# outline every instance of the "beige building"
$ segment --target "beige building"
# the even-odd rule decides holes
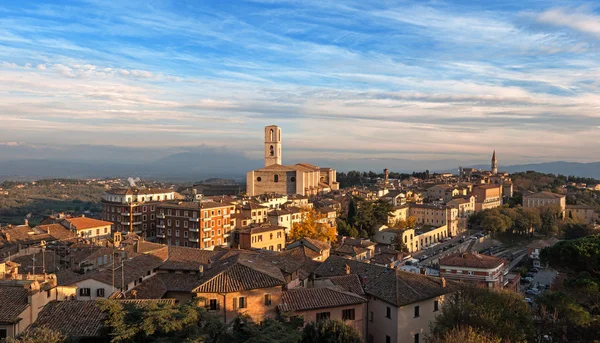
[[[588,224],[595,224],[598,219],[598,215],[592,206],[582,205],[566,205],[566,217],[575,219],[580,220]]]
[[[328,168],[321,168],[310,164],[300,163],[295,165],[287,166],[282,165],[282,161],[281,146],[282,142],[281,133],[281,128],[273,125],[265,127],[264,158],[265,164],[264,168],[248,172],[246,177],[247,185],[247,195],[252,196],[274,193],[283,194],[315,195],[320,193],[324,193],[339,189],[339,185],[336,180],[336,174],[335,170]]]
[[[75,218],[67,218],[62,221],[61,220],[61,224],[68,229],[76,233],[78,238],[80,237],[94,241],[109,238],[112,233],[111,229],[113,225],[113,222],[104,221],[91,218],[83,217],[77,217]]]
[[[253,249],[262,249],[274,251],[282,251],[285,247],[285,227],[273,225],[263,225],[244,229],[239,231],[239,248],[248,250]]]
[[[534,208],[547,206],[552,205],[556,205],[560,206],[563,217],[566,209],[566,195],[558,194],[546,191],[536,193],[523,195],[523,208]]]
[[[488,184],[484,185],[481,185],[473,188],[472,194],[475,198],[475,211],[478,212],[484,210],[498,207],[502,206],[502,186],[493,184]]]
[[[383,226],[374,234],[373,239],[376,243],[388,245],[393,244],[395,238],[398,234],[402,235],[402,240],[410,252],[414,252],[425,249],[435,243],[438,243],[449,236],[446,224],[439,227],[431,227],[416,229],[410,229],[402,230],[389,228]]]
[[[459,231],[458,209],[453,207],[427,204],[415,204],[410,206],[409,215],[415,217],[418,225],[423,226],[432,226],[438,228],[444,225],[448,231],[446,236],[451,236],[453,237],[457,235]]]
[[[368,302],[367,309],[367,342],[398,342],[402,343],[425,342],[425,336],[430,333],[430,324],[441,311],[445,296],[456,291],[457,287],[456,283],[443,279],[393,269],[334,256],[331,256],[316,269],[315,274],[318,278],[323,278],[342,275],[356,274],[364,283],[364,290],[367,295]]]
[[[491,288],[504,288],[508,283],[508,279],[505,279],[505,275],[508,273],[509,261],[497,257],[474,253],[469,253],[465,252],[451,255],[444,258],[440,259],[439,263],[440,267],[440,276],[450,280],[455,280],[473,283]]]
[[[286,291],[282,295],[281,302],[278,306],[280,312],[294,315],[303,318],[305,324],[324,319],[334,319],[343,321],[347,325],[354,327],[360,334],[365,339],[366,328],[367,299],[339,286],[332,287],[312,288],[300,288]],[[354,276],[357,283],[358,278]]]
[[[231,323],[238,315],[247,314],[256,322],[260,322],[267,318],[275,318],[277,314],[277,306],[280,302],[283,285],[287,284],[281,270],[272,263],[251,255],[237,254],[217,261],[208,269],[199,276],[198,285],[192,290],[200,300],[200,306],[204,306],[209,312],[217,315],[226,323]]]

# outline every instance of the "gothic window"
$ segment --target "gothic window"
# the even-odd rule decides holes
[[[270,149],[270,156],[274,156],[274,148],[271,144]]]
[[[274,132],[272,128],[270,131],[270,141],[273,141],[274,139]]]
[[[274,175],[274,182],[278,182],[279,180],[279,176],[278,175]]]

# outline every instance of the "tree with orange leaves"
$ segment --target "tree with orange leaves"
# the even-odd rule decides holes
[[[302,221],[293,225],[290,233],[290,237],[293,241],[306,237],[322,241],[336,242],[337,232],[336,228],[330,225],[327,220],[326,214],[321,213],[311,208],[304,208],[301,213]]]

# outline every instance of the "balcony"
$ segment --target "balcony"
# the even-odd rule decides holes
[[[195,227],[190,227],[189,230],[191,232],[199,232],[199,228]]]
[[[212,230],[212,228],[210,227],[206,228],[203,228],[204,233],[205,232],[208,232]]]
[[[130,212],[125,211],[120,214],[124,216],[129,216],[130,214]]]
[[[155,216],[160,219],[165,219],[165,214],[163,213],[159,213]]]
[[[141,225],[142,223],[142,221],[137,221],[133,222],[133,225]]]
[[[189,240],[191,242],[199,243],[199,238],[194,238],[190,237]]]
[[[157,228],[164,229],[165,227],[165,225],[163,224],[159,224],[158,223]]]
[[[128,225],[132,224],[128,221],[124,221],[120,223],[123,225]]]
[[[195,222],[199,222],[199,218],[189,218],[190,221]]]
[[[138,216],[142,215],[142,212],[134,212],[133,214],[134,216]]]
[[[207,242],[211,240],[211,237],[205,237],[207,238],[203,238],[203,242]]]
[[[156,237],[159,238],[165,238],[165,234],[163,233],[157,233]]]
[[[223,238],[226,238],[230,236],[230,233],[225,233],[224,235],[223,233]]]

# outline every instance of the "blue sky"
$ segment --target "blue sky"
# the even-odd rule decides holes
[[[154,149],[208,147],[223,147],[255,158],[262,154],[262,126],[272,124],[283,126],[284,159],[379,157],[383,158],[488,160],[492,148],[497,150],[505,163],[560,160],[585,161],[598,160],[598,137],[600,133],[600,54],[600,6],[595,2],[561,1],[466,1],[127,1],[91,1],[7,1],[0,4],[0,148],[27,146],[40,150],[60,147],[64,151],[81,144]]]

